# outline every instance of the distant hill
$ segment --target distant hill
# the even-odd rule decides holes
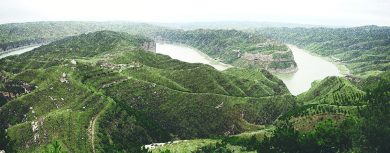
[[[273,22],[249,22],[241,21],[243,22],[237,21],[223,21],[219,22],[198,22],[178,23],[154,23],[154,24],[166,27],[177,29],[191,30],[202,29],[225,29],[248,30],[260,28],[275,27],[289,27],[287,28],[304,27],[308,28],[315,27],[331,27],[329,26],[314,25],[306,24],[287,23]]]
[[[201,138],[234,134],[249,130],[258,129],[260,124],[270,124],[283,113],[288,111],[296,105],[295,100],[281,81],[265,71],[252,72],[248,70],[242,72],[249,75],[242,76],[239,69],[228,72],[220,72],[210,66],[201,64],[191,64],[172,59],[167,56],[153,53],[153,40],[144,37],[109,31],[100,31],[62,39],[51,43],[19,56],[12,56],[0,60],[0,113],[1,129],[7,129],[7,134],[14,149],[19,152],[40,152],[53,141],[57,140],[64,150],[71,152],[139,152],[142,145],[154,142],[165,142],[170,140],[181,139]],[[257,75],[256,79],[249,76]]]
[[[62,21],[64,22],[57,21],[47,22],[34,22],[20,23],[0,24],[0,55],[2,51],[3,51],[19,47],[30,45],[47,43],[64,38],[68,36],[73,36],[91,32],[99,31],[104,30],[109,30],[129,33],[132,34],[136,34],[149,35],[157,31],[165,28],[148,24],[143,23],[121,22],[94,22],[72,21]]]
[[[166,30],[155,34],[156,40],[158,41],[183,44],[196,48],[210,56],[225,63],[232,64],[239,67],[265,69],[274,72],[288,73],[296,71],[297,69],[291,50],[285,45],[269,39],[263,36],[235,30],[217,30],[200,29],[189,31],[177,30]]]
[[[293,44],[308,50],[309,51],[324,56],[326,56],[335,61],[346,65],[354,76],[355,75],[366,77],[369,75],[378,73],[389,70],[390,66],[390,27],[368,26],[361,26],[363,27],[343,28],[268,28],[258,29],[258,33],[262,35],[264,34],[277,40]]]
[[[180,30],[174,30],[164,27],[141,23],[117,22],[77,22],[69,21],[67,22],[34,22],[26,23],[4,24],[0,25],[0,54],[10,50],[32,45],[46,44],[69,36],[73,36],[98,31],[107,30],[145,36],[159,41],[162,39],[170,41],[174,43],[180,43],[194,47],[198,49],[212,57],[227,63],[242,67],[253,67],[259,69],[266,69],[273,72],[281,72],[283,73],[296,71],[297,69],[292,53],[286,45],[270,40],[266,37],[235,30],[197,30],[184,32]]]
[[[343,77],[328,77],[323,80],[315,82],[313,84],[309,91],[303,93],[297,96],[297,100],[300,105],[298,108],[286,113],[280,118],[281,120],[288,119],[295,123],[296,128],[302,130],[311,130],[319,123],[327,119],[331,119],[337,122],[342,121],[349,117],[355,118],[360,116],[361,110],[367,106],[367,99],[364,98],[369,90],[370,91],[382,85],[384,81],[387,85],[390,81],[390,73],[387,71],[377,76],[371,76],[365,79],[360,79],[356,82],[350,80]],[[385,93],[390,91],[375,91]],[[379,97],[385,99],[387,97]]]

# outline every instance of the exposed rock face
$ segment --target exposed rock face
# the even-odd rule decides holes
[[[151,42],[144,42],[142,45],[142,49],[146,50],[147,51],[154,52],[155,54],[156,50],[156,43],[153,41],[149,41]]]
[[[44,119],[45,118],[39,118],[35,121],[32,121],[31,124],[31,126],[33,134],[33,141],[34,143],[38,143],[40,138],[39,127],[43,125]]]
[[[113,70],[117,70],[121,71],[128,68],[137,68],[142,67],[142,64],[137,61],[134,61],[130,64],[114,64],[110,62],[103,60],[101,60],[97,62],[96,65],[106,68],[112,69]]]
[[[77,63],[73,58],[70,63],[74,65],[77,65]]]
[[[292,57],[291,59],[292,54],[291,50],[287,50],[289,51],[276,51],[272,54],[268,54],[256,53],[257,54],[249,53],[243,53],[242,57],[240,58],[249,63],[265,69],[271,72],[278,73],[292,73],[297,71],[298,70],[295,62]],[[281,63],[278,65],[289,65],[288,67],[284,66],[275,66],[275,63]],[[273,56],[277,54],[278,55],[285,55],[285,57],[281,56]]]
[[[69,83],[68,78],[67,80],[68,75],[65,73],[63,73],[60,78],[60,82],[63,83]]]
[[[6,100],[6,101],[11,100],[18,97],[19,95],[31,93],[30,92],[36,88],[34,86],[27,83],[23,81],[17,80],[12,80],[14,81],[5,82],[4,87],[4,91],[1,91],[0,89],[0,97],[1,97]]]

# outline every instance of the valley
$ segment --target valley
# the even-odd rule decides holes
[[[341,75],[336,65],[323,59],[310,54],[300,49],[295,46],[289,45],[289,47],[292,51],[294,56],[294,61],[296,61],[298,70],[296,72],[286,73],[275,73],[277,77],[283,81],[286,85],[289,90],[293,95],[297,95],[306,91],[310,88],[313,81],[324,79],[325,77],[332,76],[341,76]],[[202,63],[210,65],[219,70],[224,70],[232,66],[216,61],[206,55],[201,55],[200,51],[187,47],[178,45],[166,44],[157,44],[157,53],[164,54],[176,59],[186,62],[195,63]],[[319,66],[322,69],[318,69]]]
[[[314,39],[331,39],[325,44],[311,41],[307,36],[315,37],[319,29],[308,28],[303,35],[297,35],[302,29],[267,28],[251,30],[196,29],[184,30],[139,23],[106,22],[34,22],[30,23],[0,25],[0,43],[8,52],[0,56],[0,133],[0,149],[9,152],[49,152],[55,150],[70,152],[197,152],[201,153],[216,152],[228,153],[233,152],[369,152],[385,152],[388,148],[388,131],[390,79],[387,44],[387,27],[365,27],[349,29],[326,29],[323,37]],[[335,45],[344,31],[354,33],[358,39],[369,35],[374,40],[364,43],[363,39],[351,40],[349,47]],[[349,75],[344,75],[335,64],[326,60],[332,58],[352,71]],[[40,42],[46,44],[15,50],[25,44],[30,46],[30,42]],[[361,28],[369,31],[373,29],[375,34],[358,32]],[[152,149],[143,148],[150,144],[155,144]],[[335,34],[330,35],[328,30]]]
[[[171,58],[180,60],[184,62],[193,63],[200,63],[207,64],[212,66],[216,69],[222,71],[231,67],[233,66],[226,64],[225,64],[215,60],[210,57],[209,57],[200,51],[197,50],[192,48],[180,45],[166,44],[157,43],[156,52],[162,54],[170,56]]]
[[[35,46],[30,46],[24,47],[17,49],[10,50],[5,53],[0,54],[0,59],[3,58],[10,56],[22,54],[26,52],[31,51],[36,48],[42,45],[37,45]]]

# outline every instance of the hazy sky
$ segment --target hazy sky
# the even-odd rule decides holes
[[[151,22],[185,22],[218,21],[255,21],[295,23],[325,25],[347,25],[352,26],[373,24],[390,26],[390,0],[0,0],[0,23],[20,22],[31,21],[85,20],[94,21],[115,21],[119,20],[124,21]]]

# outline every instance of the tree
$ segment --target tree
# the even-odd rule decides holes
[[[361,115],[363,119],[362,125],[361,130],[362,128],[362,133],[364,137],[363,146],[363,150],[369,152],[373,152],[384,153],[390,151],[390,144],[389,146],[390,138],[390,82],[381,80],[376,87],[371,90],[367,92],[366,100],[368,101],[368,105],[361,110]]]
[[[286,121],[277,127],[272,137],[270,138],[265,138],[258,148],[257,152],[262,153],[272,153],[291,152],[298,152],[300,148],[299,147],[299,133],[295,130],[293,126],[290,122]]]
[[[50,148],[45,147],[45,149],[44,153],[66,153],[66,151],[63,151],[61,146],[58,141],[53,141],[55,142],[52,142],[51,146],[53,147],[49,149]]]

